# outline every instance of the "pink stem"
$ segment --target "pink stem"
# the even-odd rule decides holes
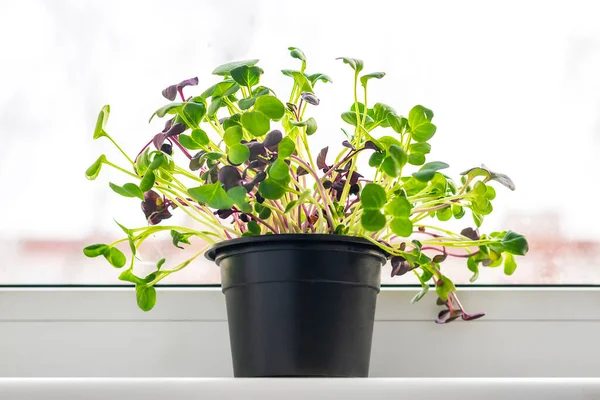
[[[172,139],[173,141],[179,148],[188,159],[192,159],[192,157],[189,153],[179,142],[176,138],[176,137],[173,136]]]

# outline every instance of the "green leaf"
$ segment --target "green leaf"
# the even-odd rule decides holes
[[[495,199],[496,195],[496,191],[495,190],[492,186],[486,185],[486,191],[484,195],[488,200],[492,200]]]
[[[198,97],[205,100],[206,98],[211,97],[215,98],[218,97],[226,97],[235,93],[241,88],[236,82],[231,79],[227,79],[222,81],[215,84],[206,90]]]
[[[220,182],[216,182],[211,184],[207,184],[194,188],[187,189],[190,196],[202,204],[206,204],[210,207],[216,209],[229,209],[233,206],[233,202],[227,195]]]
[[[304,53],[301,49],[294,47],[288,47],[288,50],[290,50],[290,55],[294,58],[298,59],[304,62],[306,61],[306,57]]]
[[[115,222],[123,231],[127,236],[130,248],[133,255],[135,256],[137,252],[137,249],[134,242],[133,232],[129,229],[128,229],[124,226],[115,220]]]
[[[155,117],[153,116],[157,116],[160,118],[164,117],[167,114],[175,114],[187,103],[170,103],[160,108],[154,112],[151,116],[149,121],[150,121]]]
[[[527,254],[528,250],[528,244],[526,238],[522,235],[512,231],[508,231],[502,240],[501,243],[507,252],[515,255],[519,255],[523,256]]]
[[[480,227],[482,224],[484,218],[483,215],[481,215],[473,211],[472,210],[472,215],[474,222],[477,227]]]
[[[441,221],[447,221],[451,219],[453,214],[452,209],[449,205],[448,207],[441,209],[437,210],[436,214],[437,218]]]
[[[263,114],[259,112],[255,111],[250,111],[243,114],[241,118],[242,125],[249,133],[256,137],[264,136],[270,129],[270,120]]]
[[[258,223],[254,220],[250,220],[247,225],[248,229],[249,232],[254,235],[260,235],[261,233],[261,228]]]
[[[214,116],[218,110],[223,104],[222,97],[218,96],[213,96],[210,104],[207,111],[208,116]]]
[[[372,79],[373,78],[380,79],[384,77],[386,75],[385,72],[373,72],[375,73],[370,73],[362,76],[360,79],[361,85],[364,87],[366,87],[368,80]]]
[[[102,107],[99,113],[93,136],[93,139],[97,139],[104,136],[108,136],[105,130],[106,123],[107,123],[110,112],[110,105],[106,105]]]
[[[374,124],[379,124],[383,126],[388,126],[389,124],[387,118],[389,114],[395,114],[395,110],[393,108],[386,104],[378,102],[374,106],[372,110],[372,117],[374,121]],[[369,111],[368,114],[369,116]]]
[[[266,207],[259,212],[259,218],[263,219],[261,220],[266,220],[271,217],[272,213],[271,209],[270,209]],[[297,200],[291,201],[293,202],[288,203],[288,206],[296,201]],[[286,207],[286,211],[288,209],[287,205]]]
[[[229,148],[228,155],[229,159],[232,164],[239,165],[248,160],[250,156],[250,148],[242,144],[235,144]]]
[[[274,179],[278,181],[289,179],[289,167],[286,162],[281,159],[282,158],[277,158],[274,163],[270,166],[269,171],[269,176]]]
[[[398,164],[397,163],[392,157],[388,156],[389,157],[385,157],[380,167],[380,168],[386,175],[390,177],[394,177],[398,176],[399,172]]]
[[[156,302],[156,291],[154,287],[140,284],[136,284],[136,298],[138,306],[141,310],[145,311],[149,311],[155,306]]]
[[[395,145],[391,145],[388,150],[391,156],[396,162],[397,163],[399,168],[401,168],[406,164],[408,160],[408,156],[407,154],[402,147]]]
[[[310,75],[307,77],[310,82],[312,84],[313,88],[317,81],[328,82],[333,82],[331,78],[327,75],[319,73],[315,73],[315,74]]]
[[[430,286],[428,284],[424,283],[422,283],[422,290],[416,295],[411,299],[411,304],[413,304],[417,302],[422,299],[429,290]]]
[[[256,99],[256,103],[254,105],[254,110],[258,111],[262,113],[267,117],[275,121],[277,121],[281,119],[285,113],[285,107],[281,101],[275,96],[266,95],[260,97]]]
[[[384,158],[384,154],[379,152],[374,152],[370,157],[368,162],[369,166],[374,167],[378,167],[382,162]]]
[[[179,243],[190,244],[189,237],[193,236],[192,235],[191,233],[181,233],[175,230],[171,230],[170,233],[172,238],[172,242],[174,246],[180,249],[184,249],[183,247],[179,246]]]
[[[466,213],[466,212],[462,206],[458,205],[453,205],[452,208],[452,213],[455,219],[461,219]]]
[[[387,116],[387,121],[394,131],[398,133],[402,133],[405,131],[408,124],[408,121],[405,117],[399,116],[394,113],[389,113]]]
[[[255,65],[260,61],[257,59],[251,59],[249,60],[237,61],[224,64],[217,67],[213,70],[212,74],[217,75],[223,76],[230,75],[232,70],[239,67],[243,66],[250,67]]]
[[[224,134],[223,139],[227,146],[232,146],[236,144],[239,144],[243,137],[243,131],[241,126],[239,125],[233,125],[226,129]]]
[[[272,200],[276,200],[282,197],[286,193],[287,189],[287,184],[290,182],[283,181],[279,181],[269,177],[259,184],[259,193],[266,199]]]
[[[413,107],[409,113],[408,121],[411,131],[411,137],[418,142],[424,142],[432,138],[436,131],[436,127],[431,122],[433,115],[432,111],[422,106],[418,105]]]
[[[105,244],[95,244],[87,246],[83,249],[83,253],[88,257],[92,258],[97,257],[104,254],[105,251],[109,246]]]
[[[260,67],[243,65],[230,70],[230,74],[233,80],[240,85],[244,87],[251,87],[258,84],[260,80],[260,75],[264,72]]]
[[[353,58],[345,57],[338,57],[337,60],[341,60],[345,63],[351,66],[352,70],[353,68],[357,74],[363,69],[364,64],[362,60]]]
[[[104,250],[103,255],[110,264],[117,268],[123,267],[126,263],[126,258],[124,254],[118,249],[114,247],[108,247]]]
[[[473,276],[470,278],[470,282],[472,283],[476,281],[478,279],[479,275],[478,261],[476,261],[475,256],[472,256],[468,258],[467,262],[467,266],[470,271],[473,272]]]
[[[203,103],[187,102],[182,108],[180,112],[185,121],[188,121],[198,126],[206,114],[207,111],[205,106]]]
[[[140,182],[140,186],[139,186],[142,192],[146,192],[150,190],[154,185],[155,181],[155,174],[151,171],[147,171],[144,176]]]
[[[131,269],[126,269],[128,270],[125,270],[120,274],[118,278],[119,280],[133,283],[138,284],[143,284],[144,280],[134,275]]]
[[[361,217],[361,225],[365,230],[373,232],[378,231],[384,228],[386,223],[385,217],[380,211],[376,210],[369,210],[365,209]]]
[[[353,111],[346,111],[341,114],[341,117],[343,121],[353,126],[357,126],[358,125],[356,117],[356,113]],[[373,118],[367,115],[365,122],[366,126],[367,125],[374,123],[374,122]]]
[[[311,117],[306,121],[306,134],[309,135],[310,135],[314,134],[317,130],[317,123],[315,119]]]
[[[456,289],[453,283],[450,279],[445,276],[443,276],[438,280],[436,284],[436,292],[438,295],[442,300],[447,301],[448,299],[448,294],[456,291]]]
[[[129,198],[137,197],[141,200],[144,200],[143,192],[141,190],[138,186],[132,183],[125,183],[122,187],[109,182],[109,186],[117,193],[125,197],[131,197]]]
[[[202,149],[203,146],[199,143],[196,142],[191,136],[183,134],[178,135],[178,139],[181,145],[187,149],[192,150],[197,150]]]
[[[242,110],[246,110],[253,106],[255,104],[256,98],[254,97],[250,97],[252,98],[248,98],[240,99],[238,102],[239,108]]]
[[[408,237],[412,234],[413,230],[413,225],[409,218],[405,217],[396,217],[391,221],[390,225],[391,231],[395,234],[402,237]]]
[[[102,165],[106,160],[106,156],[103,154],[86,170],[85,174],[87,179],[90,180],[95,180],[101,171]]]
[[[294,153],[296,147],[294,141],[287,136],[282,139],[278,146],[278,158],[286,158],[290,156]]]
[[[197,128],[199,129],[196,129],[192,130],[191,136],[194,141],[199,144],[204,146],[208,145],[210,140],[208,136],[204,130]]]
[[[430,162],[422,166],[419,171],[412,174],[413,177],[423,182],[427,182],[433,178],[436,171],[447,168],[450,166],[443,162]]]
[[[513,255],[509,253],[508,252],[505,256],[504,263],[504,273],[507,275],[512,275],[515,271],[517,267],[517,264],[515,260]]]
[[[224,120],[223,125],[223,129],[227,130],[228,129],[233,126],[237,125],[241,126],[241,114],[234,114]]]
[[[383,187],[375,183],[369,183],[364,186],[361,192],[360,199],[362,205],[365,210],[379,210],[386,204],[387,200],[387,195]]]
[[[167,164],[167,160],[164,154],[160,152],[155,152],[153,156],[152,160],[149,166],[148,167],[149,170],[155,170],[159,168],[163,163]]]
[[[429,154],[431,150],[431,145],[428,143],[424,142],[422,143],[414,143],[409,146],[409,153],[414,154]]]
[[[280,120],[285,113],[285,106],[280,100],[273,96],[269,95],[265,95],[257,98],[254,106],[254,110],[260,112],[272,120]]]
[[[384,136],[378,139],[379,143],[383,145],[386,150],[390,148],[393,145],[397,145],[395,146],[401,147],[401,143],[396,138],[389,136]]]
[[[237,186],[227,190],[227,194],[242,212],[248,213],[252,211],[251,205],[246,201],[247,195],[247,190],[241,186]]]
[[[421,154],[409,154],[408,161],[409,164],[417,166],[419,165],[423,165],[425,163],[426,159],[425,160],[425,155]]]
[[[403,217],[407,218],[411,215],[412,205],[405,196],[401,196],[396,198],[391,201],[385,206],[385,210],[386,214],[395,217]]]
[[[496,181],[505,186],[511,190],[515,191],[515,185],[511,178],[504,174],[494,172],[490,170],[483,163],[480,167],[475,167],[461,173],[461,175],[466,175],[469,181],[473,180],[476,176],[482,176],[490,180]]]
[[[313,93],[313,89],[310,83],[304,74],[298,71],[286,70],[281,70],[284,75],[292,77],[294,80],[296,85],[300,88],[300,92],[306,92]]]

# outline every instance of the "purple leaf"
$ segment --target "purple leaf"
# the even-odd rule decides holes
[[[155,225],[159,223],[164,219],[167,219],[171,217],[171,213],[169,211],[164,205],[163,199],[161,198],[159,194],[151,190],[144,193],[144,201],[141,202],[141,208],[150,225]]]
[[[286,105],[288,109],[289,110],[293,113],[296,113],[297,109],[297,106],[295,104],[291,103],[286,103]]]
[[[232,166],[223,166],[218,172],[218,181],[222,183],[226,191],[232,188],[240,185],[241,177],[238,169]]]
[[[195,78],[186,79],[175,85],[172,85],[166,88],[162,92],[163,96],[169,100],[174,101],[178,92],[180,93],[183,88],[187,86],[194,86],[198,85],[198,77],[193,77]]]
[[[165,125],[163,131],[162,131],[163,133],[169,131],[167,130],[171,129],[172,124],[175,118],[171,118],[165,122]]]
[[[443,324],[451,322],[455,320],[463,315],[462,311],[458,310],[455,310],[451,312],[447,309],[440,311],[438,318],[434,321],[438,324]]]
[[[350,179],[349,178],[349,182],[352,186],[353,185],[357,183],[359,178],[363,177],[364,176],[357,172],[353,172]]]
[[[281,141],[283,136],[281,131],[279,130],[273,130],[266,135],[264,140],[263,142],[263,146],[269,149],[273,149],[276,148]]]
[[[307,175],[308,173],[308,171],[303,168],[304,167],[298,166],[297,169],[297,175],[298,177],[303,175]]]
[[[171,101],[174,101],[176,97],[177,93],[177,89],[176,85],[172,85],[166,88],[162,91],[162,95],[166,98]]]
[[[353,150],[355,150],[355,147],[347,140],[346,140],[342,142],[342,145],[345,147],[349,148]]]
[[[164,153],[169,154],[167,155],[172,155],[173,151],[172,150],[172,145],[167,143],[163,143],[160,150]]]
[[[226,210],[218,210],[214,213],[221,219],[225,219],[229,217],[233,214],[233,210],[232,209],[228,209]]]
[[[263,144],[257,141],[253,141],[243,144],[248,147],[250,151],[249,164],[251,164],[254,162],[255,167],[252,167],[252,169],[264,169],[266,166],[266,162],[265,157],[266,159],[267,154],[266,150]]]
[[[167,132],[163,132],[166,137],[170,137],[178,135],[182,133],[187,129],[187,125],[180,123],[173,125]]]
[[[461,231],[461,235],[465,236],[473,240],[478,240],[481,238],[480,237],[477,231],[469,227],[467,227]]]
[[[303,92],[301,95],[302,100],[303,100],[308,103],[315,106],[319,105],[319,100],[314,94],[307,92]]]
[[[153,143],[156,149],[159,150],[160,150],[166,138],[166,134],[164,133],[159,133],[155,135],[153,139]]]
[[[400,256],[393,256],[391,259],[392,270],[391,277],[395,276],[399,276],[403,275],[412,270],[416,268],[411,266],[405,259],[404,257]]]
[[[358,195],[358,194],[360,191],[360,185],[356,184],[354,184],[350,187],[349,194],[354,195]]]
[[[462,314],[461,318],[466,321],[474,320],[482,317],[485,316],[485,313],[477,313],[473,314]]]
[[[375,144],[375,143],[371,141],[367,141],[365,144],[364,149],[369,149],[377,151],[381,151]]]
[[[326,159],[328,151],[328,147],[324,147],[319,153],[316,160],[317,166],[320,169],[329,169],[326,163]]]

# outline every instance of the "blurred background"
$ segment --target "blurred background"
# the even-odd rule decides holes
[[[81,248],[89,243],[115,241],[122,233],[112,218],[131,228],[146,224],[138,201],[121,197],[109,190],[107,182],[126,183],[125,177],[106,168],[95,182],[85,180],[84,171],[103,152],[116,161],[119,155],[108,141],[92,141],[92,133],[98,111],[105,103],[112,106],[107,130],[133,157],[156,132],[162,131],[162,121],[146,122],[153,111],[168,102],[161,95],[162,88],[197,75],[201,84],[185,93],[198,94],[217,80],[209,73],[220,63],[256,57],[265,71],[261,82],[281,93],[289,93],[291,81],[279,70],[297,68],[298,61],[290,58],[287,46],[300,47],[308,57],[308,71],[329,74],[335,83],[316,85],[321,104],[311,112],[319,124],[319,132],[311,137],[314,150],[343,140],[341,115],[352,103],[350,68],[334,58],[344,56],[364,59],[366,72],[385,71],[388,76],[370,84],[369,100],[385,102],[404,115],[418,103],[434,110],[437,129],[429,159],[449,162],[451,176],[482,163],[513,178],[518,189],[514,192],[498,186],[494,213],[486,218],[481,232],[511,229],[527,235],[531,250],[512,277],[505,277],[500,269],[483,270],[478,284],[600,284],[600,218],[596,210],[600,193],[598,155],[600,148],[600,7],[594,1],[380,1],[230,1],[0,0],[0,182],[0,284],[118,284],[118,272],[101,259],[85,259]],[[164,283],[198,284],[219,282],[219,268],[201,259]],[[147,268],[159,259],[177,260],[181,256],[166,237],[157,237],[143,251],[144,260],[138,268]],[[462,260],[445,266],[446,273],[458,283],[467,283],[470,273]],[[414,283],[412,277],[390,279],[388,266],[384,271],[384,283]],[[472,225],[471,218],[464,218],[456,228]],[[184,217],[176,216],[170,221],[186,223]]]

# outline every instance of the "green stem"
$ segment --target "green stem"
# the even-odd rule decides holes
[[[117,148],[130,163],[134,166],[135,164],[134,162],[125,152],[116,142],[111,136],[107,135],[106,136]]]
[[[140,177],[118,166],[112,163],[107,160],[103,160],[104,164],[108,165],[129,175],[137,179],[140,179]]]

